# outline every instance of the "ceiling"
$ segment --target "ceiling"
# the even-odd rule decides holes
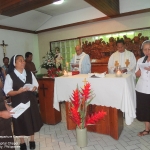
[[[36,31],[40,31],[51,28],[51,29],[55,29],[56,27],[65,26],[73,24],[74,25],[77,23],[85,22],[85,21],[89,22],[94,19],[106,17],[110,18],[113,17],[119,16],[123,14],[127,14],[130,15],[129,11],[130,12],[141,13],[150,11],[150,4],[149,0],[93,0],[64,0],[64,3],[60,5],[54,5],[53,2],[56,1],[60,1],[58,0],[4,0],[0,0],[0,28],[4,29],[9,28],[9,29],[13,28],[17,30],[32,31],[30,32]]]
[[[43,7],[41,7],[35,10],[46,14],[47,14],[51,16],[54,16],[70,12],[78,10],[89,7],[90,7],[92,6],[83,0],[65,0],[64,3],[63,3],[60,5],[50,4]]]

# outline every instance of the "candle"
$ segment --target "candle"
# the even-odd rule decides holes
[[[68,75],[66,70],[64,70],[64,76],[67,76]]]
[[[121,71],[119,69],[116,73],[117,78],[118,77],[121,77],[122,75]]]

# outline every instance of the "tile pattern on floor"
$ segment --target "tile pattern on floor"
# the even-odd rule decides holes
[[[107,135],[100,134],[91,132],[88,132],[88,143],[87,147],[81,148],[77,146],[76,141],[76,134],[75,130],[67,130],[66,125],[65,107],[64,103],[61,104],[62,110],[62,121],[59,123],[55,125],[48,125],[44,124],[44,125],[39,132],[35,134],[36,148],[36,150],[150,150],[150,134],[142,137],[138,137],[137,134],[138,132],[143,130],[144,128],[144,124],[140,122],[135,119],[133,123],[129,126],[125,124],[122,132],[120,136],[119,140],[116,140]],[[19,143],[19,139],[15,138],[15,142]],[[29,141],[27,137],[26,140],[27,146]]]

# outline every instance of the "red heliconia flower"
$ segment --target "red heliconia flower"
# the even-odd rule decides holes
[[[79,126],[80,126],[81,120],[80,115],[78,111],[75,107],[71,107],[70,110],[70,117],[75,123],[76,124]]]
[[[86,126],[90,124],[94,124],[101,119],[103,119],[106,114],[106,112],[102,111],[97,112],[99,113],[95,113],[90,116],[88,116],[87,112],[87,108],[91,101],[93,100],[94,96],[94,95],[91,90],[91,86],[90,83],[86,83],[84,86],[84,87],[80,92],[77,86],[76,90],[74,90],[71,98],[69,99],[71,100],[70,104],[70,108],[69,113],[70,117],[78,127],[82,129],[86,127]],[[88,99],[88,103],[87,101]]]
[[[99,113],[92,114],[90,117],[89,115],[86,121],[85,126],[89,125],[90,124],[96,124],[96,122],[97,122],[105,117],[106,113],[107,112],[101,111],[97,112]]]
[[[86,83],[84,86],[84,88],[82,90],[81,95],[85,98],[85,102],[90,96],[90,91],[91,93],[90,85],[91,87],[90,83]]]
[[[72,101],[73,106],[74,106],[77,110],[80,104],[80,94],[78,88],[77,89],[73,91],[72,98],[69,99]]]

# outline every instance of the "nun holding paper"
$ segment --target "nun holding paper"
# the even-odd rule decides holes
[[[14,133],[15,136],[20,136],[20,149],[22,150],[26,150],[27,148],[24,138],[24,136],[30,136],[30,140],[29,143],[30,149],[35,149],[34,133],[39,131],[43,124],[39,111],[36,98],[33,91],[36,91],[38,87],[38,83],[32,72],[28,71],[25,70],[25,61],[22,55],[14,55],[11,59],[10,65],[8,71],[5,82],[4,89],[5,94],[6,94],[11,97],[12,103],[12,107],[15,107],[21,103],[23,103],[25,104],[30,101],[30,107],[20,116],[16,119],[14,118],[12,119],[13,123]],[[26,84],[32,84],[34,88],[30,89],[27,87],[22,87]]]

